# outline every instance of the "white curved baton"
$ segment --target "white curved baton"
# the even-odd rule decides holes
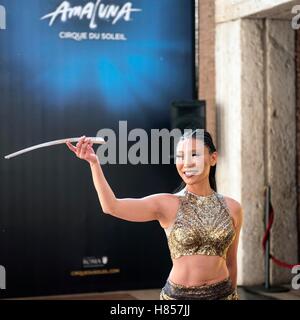
[[[8,159],[15,157],[24,153],[32,151],[37,149],[51,146],[60,144],[64,144],[68,141],[72,143],[73,142],[78,142],[80,139],[80,137],[75,137],[73,138],[68,138],[57,140],[47,142],[29,147],[16,152],[5,156],[6,157],[3,158]],[[91,142],[95,144],[104,144],[106,143],[104,139],[100,137],[86,137],[87,139],[91,139]]]

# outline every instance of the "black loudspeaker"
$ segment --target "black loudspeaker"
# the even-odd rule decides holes
[[[171,129],[177,128],[184,132],[184,129],[193,129],[191,130],[200,129],[206,129],[206,102],[203,100],[190,100],[188,101],[174,101],[171,106]]]

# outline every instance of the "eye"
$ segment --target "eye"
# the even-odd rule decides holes
[[[192,153],[193,158],[195,156],[201,156],[201,154],[197,153]]]
[[[181,155],[176,155],[176,158],[183,158],[183,156]]]

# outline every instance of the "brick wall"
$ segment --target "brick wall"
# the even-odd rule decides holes
[[[215,96],[215,8],[214,1],[210,0],[199,0],[199,56],[200,60],[199,69],[199,98],[207,101],[207,122],[206,120],[207,130],[212,134],[215,144],[216,142],[216,119]]]

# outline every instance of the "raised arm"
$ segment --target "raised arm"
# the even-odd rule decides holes
[[[113,192],[104,175],[101,167],[99,161],[90,164],[94,185],[96,189],[100,203],[104,212],[113,216],[126,220],[131,221],[142,222],[155,220],[159,220],[160,214],[160,203],[162,200],[163,195],[158,194],[152,195],[142,198],[136,199],[130,198],[126,198],[120,199],[116,198]]]
[[[103,173],[99,160],[92,147],[92,142],[84,136],[83,136],[77,144],[76,147],[69,142],[66,143],[69,149],[75,153],[78,158],[85,160],[90,164],[94,185],[97,192],[100,204],[104,213],[126,220],[130,221],[143,222],[155,220],[160,220],[163,210],[163,202],[165,198],[165,194],[157,194],[137,199],[131,198],[117,199],[106,179]]]

